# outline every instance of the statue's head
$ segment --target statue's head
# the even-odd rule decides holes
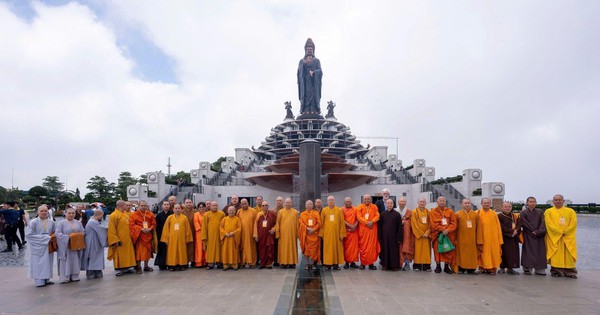
[[[315,46],[314,43],[311,38],[308,38],[306,42],[304,47],[305,51],[305,55],[314,55],[315,50]]]

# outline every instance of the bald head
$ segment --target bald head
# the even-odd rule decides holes
[[[285,208],[287,209],[291,209],[292,205],[292,199],[290,198],[286,198],[285,201]]]
[[[372,202],[372,198],[369,194],[363,196],[363,203],[366,205],[370,205]]]

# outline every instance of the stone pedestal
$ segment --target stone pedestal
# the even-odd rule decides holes
[[[308,139],[299,144],[299,186],[300,204],[295,207],[299,210],[304,209],[306,200],[313,200],[321,198],[321,147],[319,143],[312,139]]]

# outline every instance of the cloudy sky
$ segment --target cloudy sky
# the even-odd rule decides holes
[[[484,182],[497,181],[506,183],[507,199],[518,201],[532,194],[544,202],[557,192],[576,202],[599,202],[600,110],[600,1],[263,1],[148,1],[138,0],[40,1],[10,0],[0,2],[0,107],[4,121],[1,125],[0,186],[28,189],[48,175],[57,175],[73,190],[78,186],[84,193],[87,179],[98,174],[115,182],[120,171],[130,171],[135,175],[158,170],[167,171],[167,157],[171,157],[174,171],[196,169],[200,161],[213,161],[223,155],[234,155],[234,147],[258,147],[271,128],[284,119],[283,102],[291,100],[296,114],[299,109],[295,72],[307,37],[313,38],[324,71],[322,109],[329,99],[337,103],[336,116],[357,135],[400,137],[399,154],[406,167],[416,158],[425,158],[439,176],[455,176],[467,168],[483,168]],[[389,154],[396,151],[395,141],[364,139],[362,144],[389,145]]]

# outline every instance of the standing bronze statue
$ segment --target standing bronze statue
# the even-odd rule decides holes
[[[301,103],[300,114],[315,114],[320,115],[320,103],[322,79],[322,73],[320,61],[314,56],[315,46],[311,38],[308,38],[305,45],[305,54],[304,58],[300,60],[297,75],[298,80],[299,98]]]

